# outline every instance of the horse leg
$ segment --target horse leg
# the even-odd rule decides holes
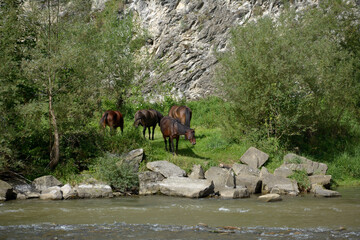
[[[167,142],[166,137],[164,137],[165,147],[166,153],[168,151],[167,146]]]
[[[175,150],[174,147],[173,139],[174,138],[170,137],[171,145],[173,155],[174,155],[177,153],[173,150]]]
[[[153,126],[152,135],[152,140],[154,140],[154,132],[156,125]]]
[[[150,127],[148,127],[149,139],[150,141],[151,139],[150,134],[151,136],[151,131]]]
[[[176,139],[176,148],[175,155],[177,153],[178,149],[179,136],[177,136]]]
[[[146,137],[145,136],[146,128],[144,125],[143,130],[143,135],[145,139]]]

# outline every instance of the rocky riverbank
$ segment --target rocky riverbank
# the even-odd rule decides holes
[[[261,194],[259,198],[268,201],[276,201],[281,200],[281,195],[297,196],[300,192],[298,183],[290,177],[296,171],[306,172],[309,186],[306,190],[315,196],[330,197],[341,196],[338,192],[329,190],[331,183],[331,175],[326,174],[327,164],[315,162],[292,153],[285,155],[283,164],[272,174],[263,166],[269,158],[267,154],[251,146],[245,153],[238,162],[230,166],[221,164],[217,167],[211,167],[205,173],[200,165],[194,165],[191,174],[187,175],[183,169],[167,161],[160,161],[148,162],[146,166],[148,170],[138,173],[139,179],[139,195],[164,194],[162,195],[193,198],[212,197],[219,197],[225,199],[246,198],[253,194]],[[51,175],[40,177],[31,182],[14,174],[2,176],[0,183],[0,197],[1,201],[16,199],[21,200],[35,198],[56,200],[82,198],[108,198],[125,194],[113,191],[110,185],[90,177],[85,182],[72,186],[68,183],[64,184]],[[118,163],[131,165],[135,171],[139,171],[139,164],[144,160],[144,153],[142,149],[136,149],[121,157]]]

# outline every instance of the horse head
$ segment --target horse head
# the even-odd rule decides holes
[[[140,125],[143,126],[143,120],[144,116],[143,113],[139,112],[138,111],[135,115],[134,125],[136,128]]]
[[[185,134],[185,138],[190,141],[191,144],[194,145],[196,144],[195,134],[195,130],[194,129],[190,129],[186,131]]]

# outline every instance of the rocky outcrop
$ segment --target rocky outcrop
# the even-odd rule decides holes
[[[185,177],[171,177],[164,180],[159,183],[161,193],[168,196],[176,196],[181,197],[198,198],[205,197],[211,194],[214,190],[214,185],[212,181],[205,180],[201,179],[192,179]]]
[[[32,183],[36,190],[41,191],[45,190],[50,187],[57,186],[62,186],[62,183],[57,179],[54,176],[50,175],[46,175],[48,176],[43,176],[35,179]]]
[[[266,202],[270,202],[281,201],[282,199],[280,195],[278,194],[264,194],[266,195],[259,196],[258,199],[261,200],[265,201]]]
[[[6,182],[1,180],[0,181],[0,201],[4,201],[14,199],[16,198],[16,195],[14,191],[12,186]]]
[[[155,162],[150,162],[146,165],[148,169],[154,171],[154,172],[158,172],[164,176],[165,178],[172,177],[182,177],[186,176],[186,172],[179,167],[167,161],[153,161]]]
[[[210,169],[205,172],[205,178],[211,181],[213,181],[215,187],[214,189],[215,193],[216,193],[225,188],[234,188],[236,187],[235,176],[232,170],[233,169],[228,169],[217,167],[211,167]]]
[[[284,156],[284,166],[292,170],[304,170],[306,171],[308,175],[319,174],[326,174],[327,168],[328,168],[326,164],[312,161],[304,157],[291,153],[290,153]]]
[[[253,169],[257,169],[261,167],[267,161],[269,157],[269,155],[253,147],[251,147],[241,156],[240,161],[246,164]]]
[[[271,193],[274,188],[277,192],[281,194],[286,194],[297,195],[299,192],[298,186],[296,181],[291,179],[279,176],[276,176],[272,174],[265,171],[264,172],[260,177],[262,182],[262,192],[266,194]]]
[[[242,25],[249,21],[253,21],[264,15],[277,17],[283,6],[284,1],[272,0],[225,0],[168,0],[164,1],[150,0],[131,0],[125,7],[127,12],[132,11],[140,24],[149,34],[148,44],[142,49],[141,56],[153,56],[153,62],[161,62],[162,69],[158,69],[159,63],[143,71],[139,79],[149,76],[146,80],[143,90],[145,94],[153,94],[150,98],[155,99],[162,92],[156,93],[156,89],[166,86],[173,86],[172,91],[173,96],[182,97],[189,99],[196,99],[216,93],[215,80],[215,72],[218,62],[214,52],[222,52],[228,49],[230,31],[232,27]],[[303,1],[290,1],[296,8],[300,9],[308,5],[318,4],[316,0],[305,0]],[[103,5],[100,0],[94,0],[93,6],[101,9]]]
[[[55,187],[50,187],[42,191],[40,195],[40,199],[45,200],[61,200],[63,198],[61,190],[59,186],[53,186]]]
[[[160,188],[159,183],[163,180],[165,179],[163,175],[157,172],[149,171],[144,171],[146,172],[141,172],[138,174],[139,180],[139,194],[142,195],[151,195],[160,192]]]
[[[79,198],[109,198],[113,197],[113,192],[110,186],[106,184],[97,183],[95,184],[89,184],[86,183],[82,184],[75,186],[75,189],[77,193]]]
[[[194,165],[192,168],[192,170],[191,174],[187,177],[194,179],[205,179],[204,171],[201,165]]]

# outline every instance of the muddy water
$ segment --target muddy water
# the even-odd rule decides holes
[[[278,239],[360,239],[360,188],[341,188],[337,189],[343,196],[339,198],[316,198],[311,195],[296,197],[284,197],[282,202],[265,203],[258,200],[254,197],[247,199],[228,200],[212,199],[191,199],[160,196],[130,197],[107,199],[93,199],[58,201],[28,200],[24,201],[8,201],[0,204],[0,239],[132,239]]]

